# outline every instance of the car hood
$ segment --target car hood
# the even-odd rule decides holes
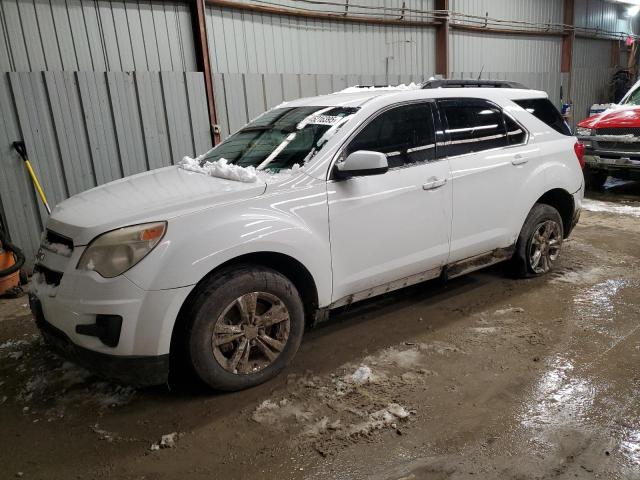
[[[76,195],[58,204],[53,210],[47,227],[72,239],[75,245],[84,245],[103,232],[124,226],[145,222],[166,220],[206,208],[255,197],[264,193],[266,186],[263,182],[247,183],[208,176],[200,173],[190,172],[176,166],[172,166],[146,172],[109,183]]]
[[[578,126],[586,128],[613,128],[636,127],[640,127],[640,106],[624,106],[616,105],[599,114],[594,115],[580,122]]]

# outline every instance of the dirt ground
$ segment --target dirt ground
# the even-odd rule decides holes
[[[24,298],[0,301],[0,478],[67,479],[80,478],[179,479],[303,479],[536,479],[561,478],[640,479],[640,185],[618,184],[589,200],[579,225],[566,245],[553,275],[525,281],[506,278],[499,266],[446,283],[430,282],[334,314],[329,324],[308,333],[294,362],[279,378],[251,390],[228,395],[183,388],[135,390],[98,380],[89,373],[50,354],[41,343]]]

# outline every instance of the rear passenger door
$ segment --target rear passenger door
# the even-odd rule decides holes
[[[446,154],[449,160],[453,188],[450,263],[499,248],[511,246],[518,236],[513,219],[514,206],[531,166],[529,162],[531,154],[526,147],[527,133],[516,121],[506,114],[494,103],[480,99],[447,99],[438,101],[439,110],[445,127],[444,134]]]

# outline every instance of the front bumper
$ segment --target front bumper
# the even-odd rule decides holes
[[[124,275],[107,279],[92,271],[80,271],[75,268],[85,247],[75,246],[71,254],[62,255],[54,251],[40,249],[36,266],[41,281],[32,280],[31,303],[33,313],[47,341],[65,356],[109,378],[137,385],[147,385],[165,383],[168,373],[168,361],[173,329],[180,310],[192,287],[148,291],[139,287]],[[109,336],[100,335],[95,327],[101,327],[101,321],[115,316],[119,322],[117,335]]]
[[[627,157],[622,154],[612,155],[605,155],[601,153],[592,152],[584,156],[587,169],[605,172],[614,177],[631,180],[640,180],[640,160]]]
[[[47,344],[62,356],[108,379],[138,387],[157,385],[168,382],[169,371],[169,354],[154,356],[116,356],[94,351],[74,344],[65,333],[48,322],[44,316],[39,299],[34,295],[29,295],[29,303],[37,324]]]

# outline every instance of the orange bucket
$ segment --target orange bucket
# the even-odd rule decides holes
[[[20,282],[20,272],[18,271],[6,276],[0,278],[0,295],[4,294],[8,291],[18,286]],[[13,253],[0,248],[0,271],[5,270],[11,267],[15,264],[15,261]]]

